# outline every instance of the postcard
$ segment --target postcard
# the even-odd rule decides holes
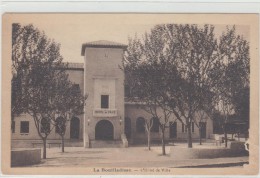
[[[2,139],[2,173],[8,175],[165,175],[257,175],[259,166],[259,100],[259,77],[258,73],[259,67],[259,14],[216,14],[100,13],[6,13],[3,17],[2,40]]]

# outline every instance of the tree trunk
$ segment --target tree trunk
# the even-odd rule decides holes
[[[165,133],[165,128],[163,128],[162,131],[162,155],[166,155],[165,146],[165,139],[164,136],[165,138],[165,134],[164,131]]]
[[[188,129],[187,127],[188,135],[188,148],[192,148],[192,141],[191,128],[191,124],[189,121],[187,125]]]
[[[202,145],[201,130],[201,127],[199,127],[199,144]]]
[[[62,135],[62,152],[64,152],[64,135]]]
[[[150,141],[150,131],[148,131],[147,133],[148,141],[147,139],[148,143],[148,150],[150,151],[151,150]]]
[[[227,149],[227,138],[226,125],[224,127],[224,134],[225,146]]]
[[[46,138],[42,138],[43,140],[43,159],[46,159]]]

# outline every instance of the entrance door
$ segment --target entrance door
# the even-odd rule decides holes
[[[125,117],[125,134],[127,138],[131,138],[131,119],[127,117],[126,119]]]
[[[80,122],[79,118],[75,117],[73,117],[70,122],[70,138],[73,139],[79,139]]]
[[[170,128],[169,126],[170,130],[169,133],[170,131],[170,138],[177,138],[177,122],[172,123],[174,122],[170,122]]]
[[[95,130],[95,139],[98,140],[113,140],[114,130],[113,126],[111,122],[107,120],[103,120],[99,121],[96,125]]]
[[[206,138],[206,122],[200,122],[199,125],[200,123],[201,131],[201,138]]]

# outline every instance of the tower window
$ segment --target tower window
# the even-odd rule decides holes
[[[109,108],[109,95],[101,95],[101,108]]]
[[[20,129],[20,133],[29,133],[29,121],[21,121]]]

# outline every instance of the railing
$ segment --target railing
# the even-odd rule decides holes
[[[93,116],[98,117],[113,117],[117,116],[117,109],[106,109],[96,108],[98,109],[94,109],[93,112]]]

